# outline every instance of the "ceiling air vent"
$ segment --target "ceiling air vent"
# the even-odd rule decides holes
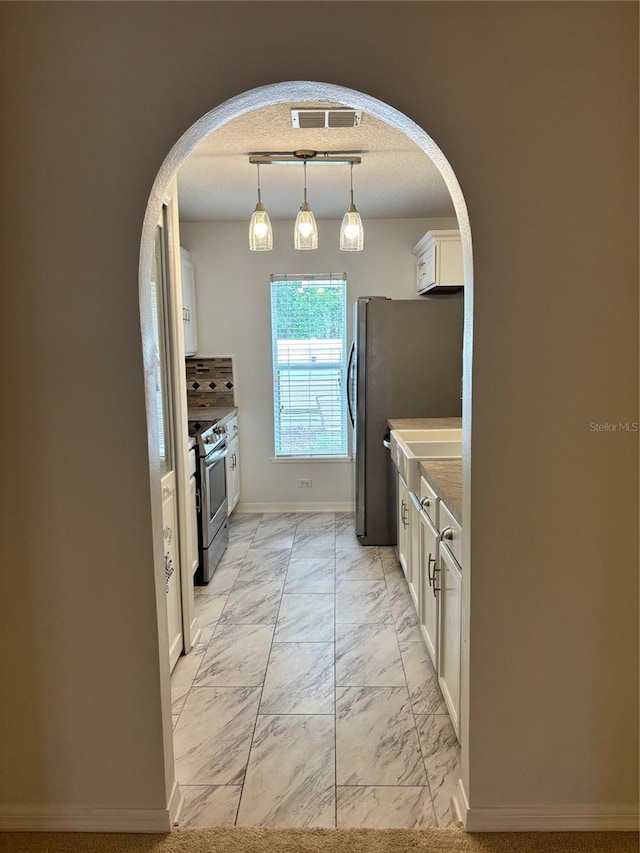
[[[293,128],[299,129],[338,128],[350,128],[359,126],[362,116],[362,111],[349,108],[333,108],[329,109],[307,108],[305,109],[291,109],[291,119]]]

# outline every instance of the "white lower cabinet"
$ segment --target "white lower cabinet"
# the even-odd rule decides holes
[[[410,592],[418,615],[420,611],[421,589],[421,539],[420,506],[418,499],[415,494],[409,492],[409,528],[408,532],[409,546],[407,579]]]
[[[226,462],[227,466],[227,488],[228,514],[230,515],[237,504],[239,499],[240,487],[238,453],[239,442],[238,438],[234,438],[228,445],[228,453]]]
[[[462,572],[460,562],[462,558],[462,527],[426,480],[421,477],[420,496],[410,492],[402,475],[398,471],[398,524],[397,535],[398,559],[405,575],[418,617],[422,636],[437,673],[439,683],[456,735],[460,740],[459,725],[461,676],[461,604]]]
[[[460,567],[445,543],[441,541],[439,549],[438,564],[436,570],[436,590],[439,598],[438,663],[437,669],[439,682],[456,734],[459,740],[460,680],[461,659],[460,654],[461,620],[461,595],[462,575]]]
[[[239,448],[239,439],[238,416],[235,414],[225,422],[228,438],[226,464],[226,480],[228,515],[230,516],[239,501],[240,489]]]
[[[402,477],[398,474],[398,517],[397,521],[398,525],[397,538],[398,558],[403,571],[408,581],[408,577],[410,558],[410,535],[409,522],[410,502],[408,489],[406,484]]]
[[[438,555],[438,533],[426,511],[421,511],[419,527],[421,540],[421,549],[420,572],[421,576],[420,593],[420,606],[419,613],[421,632],[434,666],[437,671],[438,663],[437,657],[438,631],[438,600],[434,585],[434,569],[437,565]]]

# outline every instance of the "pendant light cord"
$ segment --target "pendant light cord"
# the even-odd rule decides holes
[[[303,163],[304,175],[304,199],[305,205],[307,202],[307,176],[306,172],[307,166],[306,159]]]
[[[257,179],[258,199],[258,203],[262,202],[261,201],[260,175],[260,165],[261,164],[257,163]]]
[[[350,167],[350,185],[351,205],[355,204],[354,203],[353,186],[353,162],[351,162]]]

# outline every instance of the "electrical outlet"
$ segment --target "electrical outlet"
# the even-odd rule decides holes
[[[310,479],[299,479],[298,482],[298,487],[301,488],[311,488],[312,486],[312,480]]]

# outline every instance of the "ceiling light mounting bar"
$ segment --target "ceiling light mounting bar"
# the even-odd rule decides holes
[[[270,153],[266,152],[249,154],[249,163],[254,164],[267,165],[271,164],[280,165],[286,165],[306,163],[310,165],[357,165],[361,163],[361,157],[349,152],[321,152],[305,149],[301,149],[290,153],[284,152]]]

